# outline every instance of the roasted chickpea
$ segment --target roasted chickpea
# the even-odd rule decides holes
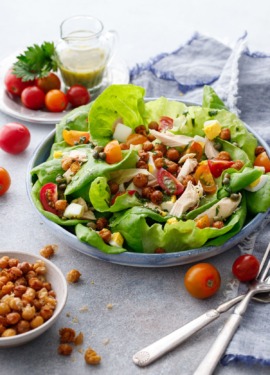
[[[9,305],[12,310],[17,311],[21,311],[23,307],[23,303],[21,299],[17,297],[12,298],[9,302]]]
[[[53,314],[54,310],[48,305],[45,305],[41,307],[40,312],[39,312],[42,317],[45,321],[49,319],[50,319]]]
[[[142,194],[141,194],[143,198],[150,199],[150,195],[155,191],[154,187],[149,186],[145,186],[147,187],[142,188]]]
[[[12,312],[6,315],[6,320],[8,325],[14,325],[18,323],[21,318],[20,314],[17,312]]]
[[[66,208],[68,204],[67,200],[61,199],[59,201],[58,199],[55,203],[55,209],[58,211],[65,211]]]
[[[15,267],[18,265],[19,261],[18,259],[14,258],[10,258],[8,262],[8,265],[10,268]]]
[[[17,265],[17,267],[24,273],[22,274],[27,274],[32,268],[32,266],[27,262],[22,262]]]
[[[128,150],[129,148],[129,146],[125,143],[120,143],[120,146],[121,150]]]
[[[46,245],[45,247],[40,250],[40,255],[41,255],[46,258],[51,258],[55,253],[58,247],[56,246],[58,245]]]
[[[257,146],[255,149],[255,156],[257,156],[262,153],[265,152],[265,148],[262,146]]]
[[[182,184],[185,186],[187,186],[188,182],[191,181],[193,185],[196,185],[196,181],[194,177],[195,176],[189,175],[188,175],[184,177],[182,181]]]
[[[103,217],[101,217],[97,219],[96,224],[96,228],[98,231],[104,229],[102,228],[106,228],[108,226],[108,222],[107,218]]]
[[[67,281],[71,283],[75,283],[79,281],[81,274],[78,270],[74,269],[73,269],[69,271],[66,276]]]
[[[230,140],[231,138],[231,133],[229,128],[225,128],[223,129],[222,129],[220,134],[219,137],[224,140]]]
[[[154,160],[154,161],[156,168],[160,169],[160,168],[164,167],[165,163],[165,161],[163,157],[161,157]]]
[[[85,352],[84,357],[87,364],[94,365],[98,365],[101,361],[101,356],[100,356],[91,348],[87,348],[87,350]]]
[[[0,315],[5,315],[9,313],[10,313],[11,310],[9,304],[5,302],[0,302]]]
[[[34,329],[40,326],[44,323],[44,320],[42,316],[38,315],[39,316],[36,316],[31,320],[30,325],[32,329]]]
[[[233,168],[237,170],[241,170],[244,165],[244,163],[240,160],[236,160],[238,161],[235,161],[231,167],[232,168]]]
[[[75,161],[70,165],[70,169],[73,174],[75,174],[80,170],[81,166],[80,162],[79,161]]]
[[[35,290],[40,290],[43,286],[43,285],[42,281],[37,278],[38,277],[34,277],[30,279],[29,280],[29,286]]]
[[[134,185],[139,188],[142,188],[147,186],[148,182],[148,176],[142,173],[138,173],[135,177],[134,175],[133,181]]]
[[[179,169],[179,165],[178,164],[174,162],[169,160],[165,160],[166,167],[167,171],[171,173],[171,174],[175,174],[177,173]]]
[[[146,136],[147,136],[147,134],[146,127],[144,125],[140,125],[135,128],[135,133],[140,134]]]
[[[139,149],[138,154],[140,158],[140,160],[144,160],[142,161],[147,162],[149,161],[149,153],[144,151],[145,150],[140,150]]]
[[[173,161],[178,162],[180,158],[180,153],[177,149],[173,148],[169,148],[166,153],[166,157],[170,160]]]
[[[71,328],[63,328],[59,330],[60,340],[61,343],[67,343],[74,342],[76,334],[75,330]]]
[[[74,342],[74,343],[76,346],[81,345],[82,345],[84,338],[84,336],[82,332],[81,332],[75,337]]]
[[[160,143],[158,145],[157,143],[154,147],[155,152],[156,151],[160,151],[164,157],[165,153],[166,155],[167,149],[167,148],[164,144]]]
[[[4,269],[5,268],[9,267],[8,266],[9,257],[7,256],[3,256],[0,260],[0,268]]]
[[[153,143],[148,140],[149,141],[144,142],[142,145],[142,149],[147,152],[152,150],[154,147]],[[148,136],[149,138],[149,135]]]
[[[147,169],[148,171],[148,165],[145,161],[141,160],[138,160],[136,164],[136,167],[142,169]]]
[[[159,127],[159,124],[157,122],[153,121],[152,121],[148,124],[148,128],[151,129],[158,131]]]
[[[107,243],[111,240],[111,231],[109,229],[105,228],[103,228],[100,232],[99,230],[99,234],[103,241]]]
[[[67,344],[63,343],[65,344],[60,344],[58,347],[58,354],[66,356],[72,355],[71,354],[73,350],[72,346],[68,344]]]
[[[163,197],[163,193],[161,191],[157,190],[155,190],[150,196],[150,200],[153,202],[151,203],[158,204],[162,203]]]
[[[25,277],[21,277],[17,279],[17,281],[16,279],[14,283],[15,287],[14,289],[18,286],[23,285],[21,286],[25,286],[27,285],[27,281]]]
[[[73,161],[71,157],[66,157],[62,159],[61,166],[63,170],[67,171],[70,167]]]
[[[30,329],[30,323],[28,321],[24,320],[20,320],[17,325],[16,327],[19,334],[22,333],[28,332]]]
[[[163,153],[162,152],[157,150],[158,151],[154,151],[152,156],[153,160],[156,160],[158,158],[162,158],[163,157]]]
[[[9,328],[7,329],[2,333],[1,337],[8,337],[15,336],[16,334],[16,330],[13,328]]]
[[[118,183],[113,181],[109,181],[108,183],[110,190],[111,194],[116,194],[119,190],[119,185]]]
[[[216,158],[216,159],[220,160],[224,160],[229,161],[231,160],[231,158],[230,154],[226,151],[221,151]]]
[[[218,220],[219,221],[214,221],[212,225],[212,227],[219,229],[223,228],[224,227],[224,223],[223,222]]]
[[[36,309],[35,306],[31,306],[30,304],[28,305],[27,306],[23,308],[22,313],[22,318],[25,320],[29,321],[33,319],[36,313]]]

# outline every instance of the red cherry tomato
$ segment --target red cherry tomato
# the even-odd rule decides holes
[[[173,126],[173,122],[175,121],[171,118],[167,116],[162,116],[161,118],[160,116],[159,123],[159,130],[164,130],[171,129]]]
[[[57,185],[53,183],[47,183],[41,188],[40,193],[40,200],[44,210],[52,213],[56,215],[58,215],[58,214],[57,210],[53,207],[55,207],[55,202],[57,201],[58,197],[58,192]]]
[[[4,150],[5,152],[13,154],[18,154],[25,150],[28,146],[30,142],[31,136],[29,131],[27,127],[21,124],[17,123],[9,123],[5,125],[0,129],[0,148]]]
[[[254,162],[254,166],[261,166],[265,168],[265,173],[266,173],[270,172],[270,160],[266,152],[261,152],[256,158]]]
[[[250,281],[255,279],[257,275],[259,270],[260,264],[258,260],[255,256],[249,254],[245,254],[240,256],[234,261],[232,268],[232,272],[233,274],[239,281],[244,282]]]
[[[199,263],[188,269],[186,275],[185,273],[184,283],[187,290],[192,296],[196,298],[203,299],[207,298],[215,294],[219,290],[221,283],[221,278],[218,270],[212,265],[208,263]]]
[[[0,167],[0,196],[4,195],[8,190],[11,184],[11,179],[9,174],[5,168]]]
[[[231,167],[234,163],[233,161],[219,160],[208,160],[208,165],[211,172],[214,177],[216,178],[220,177],[223,171]]]
[[[59,78],[55,73],[51,72],[45,77],[39,78],[38,77],[35,81],[36,86],[40,88],[44,93],[46,93],[51,90],[55,89],[59,90],[61,87],[61,82]]]
[[[90,102],[90,94],[89,92],[84,86],[80,85],[73,85],[68,89],[67,94],[68,101],[70,102],[73,108],[80,107],[78,106],[84,105]]]
[[[24,106],[30,109],[34,110],[38,110],[43,108],[45,103],[45,95],[43,91],[39,88],[36,86],[31,86],[24,89],[21,95],[21,99]]]
[[[5,76],[4,82],[7,90],[10,93],[17,96],[21,96],[22,91],[27,87],[33,85],[33,81],[22,81],[22,79],[17,77],[16,75],[12,73],[12,69],[13,68],[9,69]]]
[[[45,104],[47,109],[52,112],[61,112],[65,110],[68,104],[68,100],[66,94],[63,92],[59,90],[53,89],[55,90],[51,90],[48,92],[47,93],[45,97]]]
[[[157,176],[158,182],[161,187],[164,191],[170,195],[181,195],[184,190],[184,186],[170,173],[161,167],[158,171]]]

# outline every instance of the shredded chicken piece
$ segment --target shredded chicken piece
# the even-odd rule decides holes
[[[188,145],[193,139],[193,138],[188,136],[182,135],[176,135],[172,133],[168,132],[160,132],[153,129],[149,129],[150,134],[151,134],[165,145],[170,147],[174,147],[179,146],[179,147]]]
[[[177,200],[174,204],[170,212],[170,214],[177,217],[181,217],[183,213],[187,212],[188,210],[189,209],[193,207],[198,205],[200,198],[203,194],[203,189],[200,183],[199,182],[197,186],[193,185],[191,181],[189,181],[187,187],[184,192]]]
[[[198,163],[197,159],[193,158],[188,158],[184,163],[177,177],[178,180],[181,181],[183,180],[183,178],[193,172],[196,167],[197,167]]]
[[[214,142],[206,138],[205,147],[204,152],[208,160],[209,159],[213,159],[217,157],[219,153],[220,152],[216,150],[214,146]]]

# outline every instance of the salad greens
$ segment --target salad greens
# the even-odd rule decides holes
[[[48,159],[33,168],[31,172],[33,181],[32,198],[38,210],[51,221],[66,228],[77,236],[79,240],[97,248],[104,253],[116,254],[126,251],[149,253],[176,252],[204,246],[219,246],[239,232],[248,220],[258,213],[267,211],[270,206],[270,177],[263,166],[254,166],[258,144],[256,138],[247,129],[244,123],[234,114],[229,112],[224,104],[211,87],[205,86],[202,106],[188,106],[183,102],[169,100],[164,97],[145,102],[145,90],[141,87],[130,85],[111,85],[93,103],[77,108],[67,115],[56,126],[55,138]],[[90,143],[82,136],[79,142],[69,143],[65,137],[64,130],[71,134],[89,132]],[[130,133],[124,143],[116,138],[116,129],[119,124]],[[109,154],[117,157],[113,162],[108,159]]]

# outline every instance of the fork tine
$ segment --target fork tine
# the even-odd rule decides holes
[[[269,255],[270,249],[270,243],[269,243],[263,257],[261,261],[259,270],[258,275],[260,281],[264,281],[268,273],[270,266],[270,259],[268,262],[263,272],[263,268],[267,259]]]

